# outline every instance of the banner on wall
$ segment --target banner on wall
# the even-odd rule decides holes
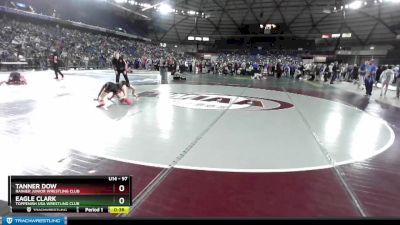
[[[314,62],[314,59],[303,59],[303,64],[310,64]]]
[[[208,60],[211,59],[212,56],[209,54],[204,54],[204,59]]]
[[[325,63],[327,58],[326,56],[315,56],[314,58],[314,62],[317,63]]]

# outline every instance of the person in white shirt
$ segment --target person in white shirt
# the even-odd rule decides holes
[[[254,76],[252,76],[252,79],[261,80],[263,78],[262,73],[254,73]]]
[[[286,77],[290,78],[290,68],[289,64],[285,64],[284,69],[284,73]]]
[[[302,73],[299,68],[296,68],[295,71],[294,75],[295,79],[299,79],[302,75]]]
[[[153,61],[149,58],[148,60],[147,58],[146,66],[146,70],[151,70],[152,62]]]
[[[324,80],[326,68],[327,68],[326,64],[321,64],[320,67],[319,73],[319,77],[318,81],[321,80],[321,81]]]
[[[380,79],[382,84],[382,87],[380,96],[384,95],[383,94],[384,89],[385,89],[384,96],[386,96],[387,90],[389,85],[389,83],[390,85],[394,78],[394,71],[392,70],[392,66],[388,66],[387,69],[385,68],[381,75]]]
[[[340,81],[344,81],[346,78],[347,65],[346,64],[342,64],[340,67]]]

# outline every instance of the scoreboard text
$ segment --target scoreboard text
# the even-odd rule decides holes
[[[9,202],[12,212],[53,213],[71,212],[76,213],[126,213],[132,204],[132,185],[131,176],[9,176]]]

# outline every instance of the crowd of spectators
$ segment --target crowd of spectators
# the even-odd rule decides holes
[[[253,76],[257,74],[284,76],[295,78],[310,74],[312,79],[320,77],[327,81],[327,77],[331,78],[331,83],[338,78],[358,79],[358,65],[340,64],[303,64],[300,51],[292,50],[262,50],[234,51],[215,54],[207,59],[186,55],[174,48],[165,47],[152,43],[75,29],[68,28],[53,24],[36,23],[12,19],[4,17],[0,19],[0,62],[26,62],[32,69],[50,69],[51,56],[57,55],[61,62],[61,68],[111,68],[111,61],[115,52],[120,52],[131,69],[137,69],[158,70],[160,64],[165,64],[172,71],[219,74],[224,75],[246,75]],[[377,67],[378,80],[382,69]],[[392,66],[397,74],[399,67]]]
[[[252,75],[267,64],[270,69],[280,60],[284,64],[299,64],[300,60],[296,51],[276,51],[242,52],[221,53],[212,59],[203,59],[186,55],[174,48],[165,47],[155,44],[130,39],[63,27],[55,24],[37,23],[18,20],[2,17],[0,21],[1,26],[0,37],[0,62],[27,62],[29,68],[41,70],[51,68],[50,62],[53,55],[57,55],[61,62],[61,68],[111,68],[112,55],[116,52],[120,52],[131,68],[138,69],[157,70],[161,59],[166,63],[171,71],[176,70],[201,73],[205,71],[220,74],[233,74]]]
[[[58,55],[62,63],[62,67],[67,68],[79,67],[82,68],[110,68],[112,56],[118,50],[132,65],[132,67],[149,68],[145,65],[151,62],[151,65],[162,57],[180,58],[184,56],[174,49],[162,47],[158,45],[119,37],[62,27],[52,24],[39,24],[11,19],[0,18],[0,62],[7,62],[26,61],[30,67],[37,69],[46,69],[50,67],[49,58],[53,55]]]
[[[253,52],[248,51],[235,52],[227,54],[228,53],[222,53],[218,54],[216,59],[210,62],[206,62],[204,68],[211,71],[215,74],[236,75],[249,75],[253,76],[255,73],[259,73],[263,70],[268,71],[271,73],[276,70],[282,69],[286,65],[290,65],[294,66],[300,64],[302,60],[299,56],[300,52],[296,51],[280,50],[266,50]]]

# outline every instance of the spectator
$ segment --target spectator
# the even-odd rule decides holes
[[[392,70],[392,66],[388,66],[388,68],[383,67],[382,69],[383,71],[380,75],[382,86],[381,92],[380,96],[382,96],[384,89],[385,89],[384,95],[385,97],[388,89],[389,84],[390,85],[394,78],[394,71]]]

